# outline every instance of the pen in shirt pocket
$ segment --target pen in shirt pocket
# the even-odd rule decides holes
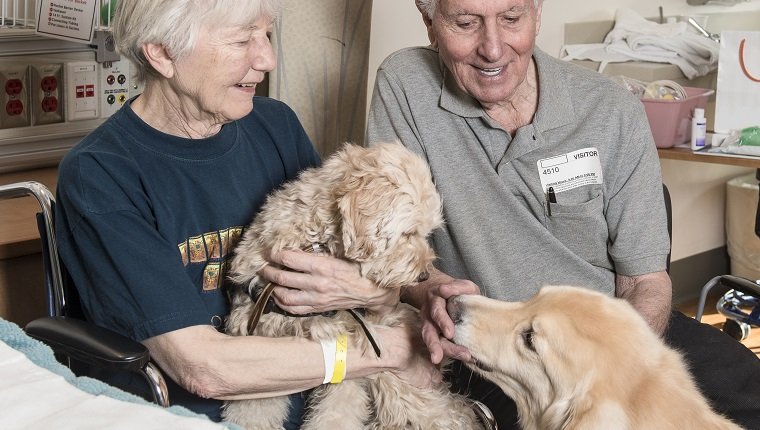
[[[553,203],[557,203],[556,196],[553,186],[548,188],[547,197],[547,211],[549,216],[552,216],[551,208],[551,204]]]

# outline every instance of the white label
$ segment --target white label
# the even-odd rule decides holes
[[[78,42],[92,42],[95,20],[95,12],[97,0],[42,0],[38,2],[39,8],[36,32],[42,34],[56,38]]]
[[[547,192],[549,187],[553,187],[555,193],[570,190],[584,185],[597,184],[603,184],[602,169],[599,154],[597,148],[590,147],[554,157],[538,160],[537,165],[543,191]]]

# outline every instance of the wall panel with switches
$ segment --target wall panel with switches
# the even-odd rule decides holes
[[[124,105],[129,96],[130,77],[129,70],[129,62],[124,60],[100,64],[100,115],[104,118],[108,117],[117,111],[120,107]]]
[[[140,93],[141,89],[135,87],[128,61],[97,62],[92,52],[5,56],[0,53],[0,172],[11,171],[56,164],[65,152],[124,105],[128,99]]]
[[[85,62],[75,62],[65,63],[64,75],[66,84],[65,88],[66,100],[66,117],[67,121],[73,121],[85,119],[91,119],[100,117],[99,95],[98,63],[91,61]]]
[[[115,51],[110,28],[116,0],[94,0],[96,16],[93,38],[91,42],[48,37],[35,32],[39,12],[47,18],[49,11],[40,0],[0,0],[0,173],[56,165],[69,149],[125,104],[128,99],[140,93],[142,88],[134,88],[128,65]]]

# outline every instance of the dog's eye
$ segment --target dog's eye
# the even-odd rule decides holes
[[[522,339],[526,347],[531,350],[535,352],[536,350],[534,343],[534,335],[535,333],[532,327],[528,327],[528,328],[524,330],[521,334]]]
[[[430,274],[426,271],[420,273],[417,279],[418,282],[423,282],[429,279]]]

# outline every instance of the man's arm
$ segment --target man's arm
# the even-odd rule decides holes
[[[627,300],[645,319],[657,334],[662,335],[667,327],[671,309],[672,299],[672,285],[670,277],[665,271],[635,276],[616,275],[616,296]]]

